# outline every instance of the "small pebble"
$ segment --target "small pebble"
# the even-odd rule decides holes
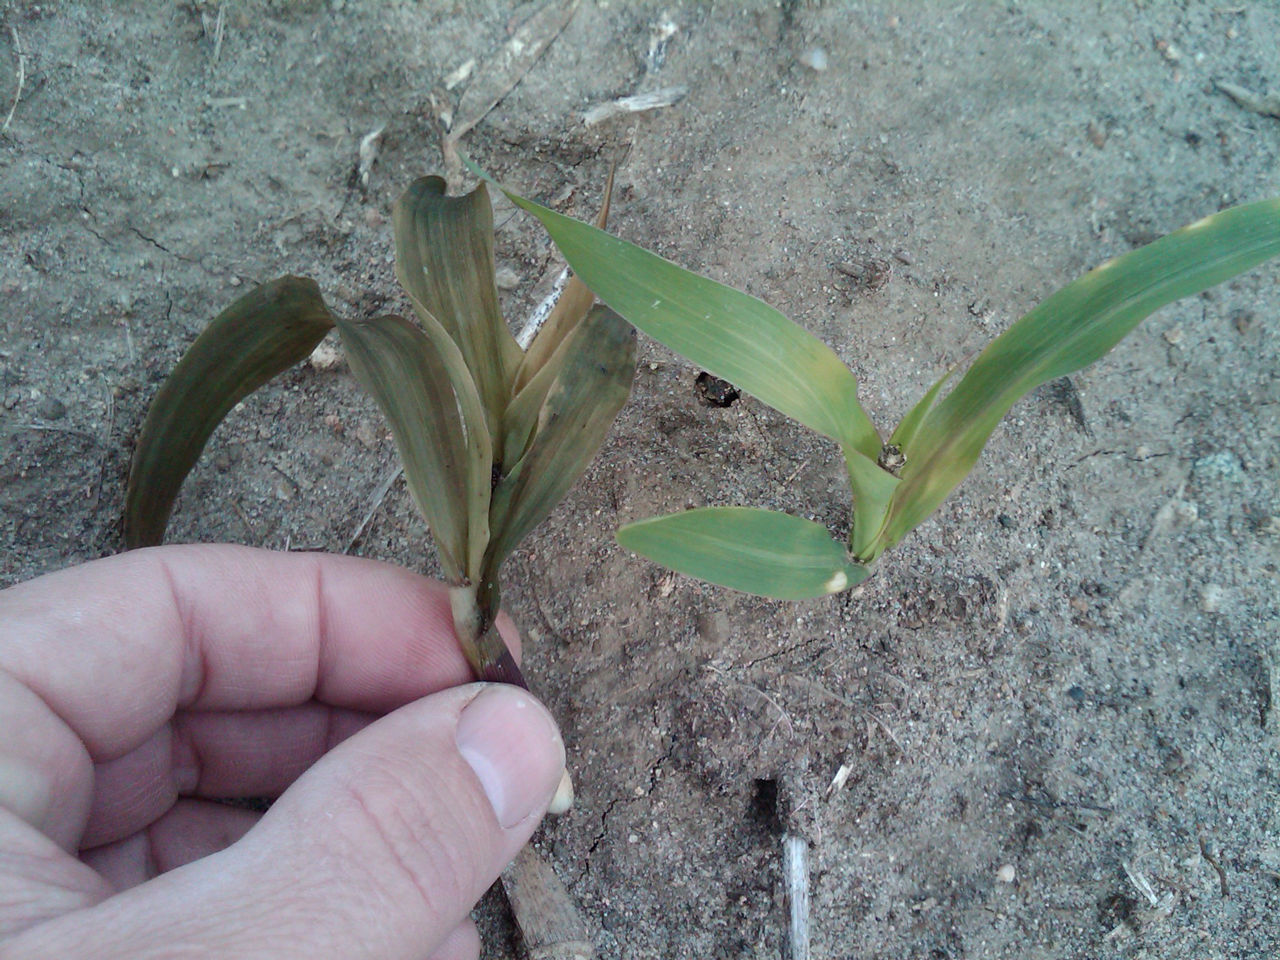
[[[1243,469],[1238,457],[1232,451],[1221,451],[1197,459],[1193,466],[1193,471],[1197,478],[1220,478],[1235,481],[1243,480]]]
[[[820,47],[813,47],[801,54],[798,61],[803,65],[817,72],[824,72],[828,67],[828,56],[824,49]]]
[[[329,371],[336,369],[343,362],[343,355],[340,349],[330,339],[326,338],[317,345],[308,359],[308,363],[316,370]]]
[[[996,878],[1000,883],[1011,884],[1016,880],[1016,872],[1015,867],[1011,864],[1005,864],[999,868],[996,874]]]
[[[377,440],[373,425],[367,421],[361,421],[354,429],[354,435],[358,442],[367,449],[371,449],[376,446]]]
[[[1200,591],[1200,605],[1203,612],[1210,613],[1216,613],[1221,611],[1223,604],[1226,599],[1226,591],[1222,586],[1215,584],[1205,584]]]
[[[42,418],[48,420],[58,420],[63,418],[66,414],[66,407],[63,402],[55,398],[49,397],[45,397],[39,403],[37,407],[37,414]]]
[[[495,276],[496,285],[499,289],[506,290],[511,290],[518,286],[519,282],[519,277],[516,271],[511,267],[505,265],[496,269]]]

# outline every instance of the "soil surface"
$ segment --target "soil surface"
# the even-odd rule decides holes
[[[1280,194],[1280,120],[1244,110],[1215,83],[1279,92],[1280,6],[1270,2],[728,3],[580,0],[564,28],[492,112],[483,93],[515,78],[500,51],[544,5],[380,0],[0,3],[0,121],[23,87],[0,143],[0,579],[6,584],[121,549],[118,519],[133,440],[156,385],[211,316],[253,284],[290,272],[316,277],[334,309],[356,317],[406,306],[392,275],[390,204],[414,177],[442,170],[443,124],[475,122],[464,147],[502,179],[574,216],[593,217],[611,161],[621,156],[612,225],[619,234],[766,299],[831,344],[859,377],[864,405],[888,429],[948,365],[962,361],[1050,292],[1094,265],[1227,205]],[[837,449],[746,396],[724,408],[704,403],[693,368],[643,337],[634,397],[585,479],[508,564],[505,602],[526,633],[527,674],[564,725],[579,802],[537,840],[592,922],[601,958],[779,957],[785,949],[782,834],[809,841],[815,958],[1273,957],[1280,947],[1280,768],[1273,698],[1280,666],[1280,268],[1275,263],[1154,315],[1100,364],[1037,392],[1014,409],[964,486],[852,593],[797,605],[746,597],[670,574],[616,547],[619,523],[699,504],[746,504],[798,512],[845,532],[850,504]],[[435,571],[429,535],[399,480],[375,502],[397,456],[374,404],[334,358],[298,367],[244,403],[219,430],[181,495],[169,538],[356,553]],[[562,267],[540,227],[502,202],[496,240],[507,316],[520,323]],[[668,87],[688,90],[673,106],[585,125],[583,112],[606,100]],[[519,951],[496,892],[480,910],[491,958]]]

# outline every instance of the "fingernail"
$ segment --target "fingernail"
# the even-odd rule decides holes
[[[514,827],[532,815],[544,812],[558,785],[565,766],[564,746],[556,725],[545,709],[526,691],[506,684],[494,684],[482,691],[462,712],[456,732],[456,740],[459,752],[476,774],[500,824],[505,828]]]

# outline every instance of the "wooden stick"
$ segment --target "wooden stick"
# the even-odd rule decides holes
[[[801,836],[788,833],[783,836],[783,873],[789,914],[788,933],[789,960],[810,960],[810,912],[808,842]]]
[[[595,953],[590,930],[580,916],[569,895],[552,868],[531,846],[525,846],[502,876],[505,891],[531,960],[594,960]]]

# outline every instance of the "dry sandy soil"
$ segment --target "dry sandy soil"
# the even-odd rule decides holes
[[[612,543],[618,523],[696,504],[742,503],[790,510],[845,529],[849,504],[836,449],[748,398],[724,410],[701,405],[689,366],[646,340],[632,401],[585,480],[508,566],[507,604],[528,635],[528,675],[562,721],[578,776],[579,804],[537,841],[592,921],[601,957],[779,957],[785,942],[779,839],[789,829],[811,843],[815,958],[1273,957],[1280,946],[1280,799],[1273,692],[1280,663],[1280,266],[1273,264],[1154,316],[1103,362],[1020,403],[961,490],[851,594],[796,605],[749,598],[663,572]],[[963,359],[1054,289],[1093,265],[1226,205],[1280,194],[1280,120],[1242,110],[1214,82],[1280,92],[1280,5],[1264,1],[754,3],[584,1],[520,84],[465,137],[466,148],[503,179],[573,215],[592,216],[612,157],[623,155],[613,225],[621,235],[763,297],[830,343],[858,374],[864,402],[882,427],[892,424],[947,365]],[[411,178],[441,169],[441,116],[502,69],[496,54],[539,5],[372,0],[73,2],[0,2],[0,120],[24,84],[0,148],[0,580],[7,583],[121,549],[118,520],[131,446],[151,393],[204,323],[250,285],[290,271],[317,278],[334,308],[357,317],[403,305],[392,275],[389,206]],[[433,571],[429,533],[396,483],[355,545],[350,542],[396,458],[378,411],[341,366],[297,368],[244,404],[219,431],[180,499],[170,538],[361,553]],[[496,238],[508,316],[521,319],[561,266],[541,229],[503,204]],[[677,84],[689,91],[675,106],[586,127],[582,111],[604,100]],[[495,893],[482,912],[492,958],[519,951]],[[356,175],[361,138],[384,127],[366,186]],[[443,80],[471,58],[476,72],[449,91]]]

